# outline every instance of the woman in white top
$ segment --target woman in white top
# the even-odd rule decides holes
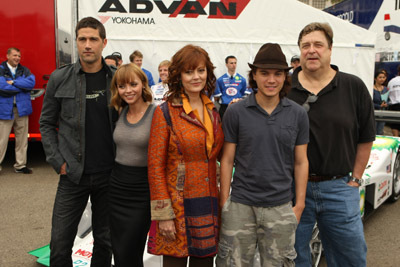
[[[160,80],[162,81],[157,84],[152,86],[151,88],[153,95],[153,101],[156,105],[160,105],[165,99],[165,95],[168,91],[168,85],[167,83],[169,75],[168,73],[168,69],[171,63],[169,60],[165,60],[160,63],[158,68]]]

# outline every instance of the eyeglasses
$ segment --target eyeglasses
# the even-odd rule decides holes
[[[310,94],[307,98],[305,102],[304,102],[302,106],[306,111],[307,112],[309,112],[310,108],[310,104],[314,103],[318,100],[318,96],[313,94]]]

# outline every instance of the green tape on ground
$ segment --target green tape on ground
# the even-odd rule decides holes
[[[40,248],[31,251],[27,253],[38,258],[37,261],[39,263],[46,266],[50,266],[50,249],[49,245],[47,245]]]

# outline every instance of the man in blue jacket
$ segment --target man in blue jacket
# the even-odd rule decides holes
[[[14,167],[16,173],[31,174],[32,170],[26,167],[27,157],[28,137],[28,117],[32,112],[30,93],[35,84],[35,76],[31,73],[29,69],[20,64],[21,54],[18,48],[12,47],[7,50],[7,61],[2,62],[0,66],[0,172],[1,170],[1,164],[5,156],[10,133],[12,128],[14,128],[15,138],[15,156],[16,160]]]
[[[237,61],[236,57],[231,55],[231,56],[226,57],[225,61],[227,69],[227,73],[218,78],[217,85],[214,95],[216,101],[219,101],[220,105],[219,112],[222,120],[222,118],[229,104],[233,100],[242,98],[247,95],[252,93],[247,89],[247,83],[245,78],[241,75],[236,72]]]

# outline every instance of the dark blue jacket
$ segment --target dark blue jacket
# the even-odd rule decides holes
[[[15,98],[19,116],[26,116],[32,114],[32,107],[30,93],[33,88],[35,84],[35,76],[31,73],[29,69],[19,64],[16,70],[15,76],[13,76],[10,70],[7,65],[7,61],[3,61],[0,66],[0,120],[9,120],[14,118],[13,110],[14,100],[14,96]],[[14,81],[12,86],[6,82],[10,80]]]
[[[376,110],[380,110],[381,108],[382,100],[381,95],[387,93],[389,88],[385,87],[384,88],[381,92],[374,89],[373,92],[373,97],[374,109]]]

